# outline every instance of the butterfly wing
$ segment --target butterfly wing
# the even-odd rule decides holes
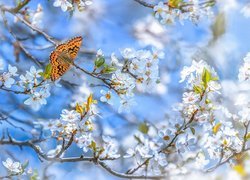
[[[50,56],[50,62],[52,67],[51,76],[51,80],[54,81],[58,79],[65,73],[69,70],[70,66],[70,64],[61,59],[57,51],[53,51]]]
[[[61,77],[64,73],[68,71],[70,67],[70,62],[68,61],[73,61],[76,57],[81,45],[82,41],[82,37],[75,37],[67,42],[59,45],[56,47],[55,51],[52,52],[50,56],[50,62],[52,66],[51,79],[53,81],[54,81]]]
[[[76,37],[68,41],[67,45],[68,47],[68,52],[72,60],[74,60],[76,57],[81,46],[82,42],[82,37],[80,36],[78,37]]]

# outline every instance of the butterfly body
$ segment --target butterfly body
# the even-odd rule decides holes
[[[76,57],[80,48],[82,41],[82,37],[79,36],[72,39],[65,43],[58,45],[55,50],[51,53],[50,58],[50,62],[52,67],[51,76],[51,80],[54,81],[58,79],[70,69],[71,65]]]

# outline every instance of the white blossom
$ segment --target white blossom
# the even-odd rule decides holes
[[[111,105],[113,105],[113,96],[111,92],[112,91],[108,91],[102,90],[99,92],[103,95],[100,97],[100,101],[107,103]]]
[[[118,147],[113,139],[108,136],[102,136],[102,138],[104,142],[104,147],[103,145],[104,150],[101,154],[101,156],[99,157],[105,158],[109,157],[110,158],[119,158],[120,156],[120,154],[118,154]]]
[[[69,9],[71,9],[73,7],[71,3],[69,2],[67,1],[69,0],[55,0],[55,3],[54,1],[53,6],[57,7],[61,7],[62,11],[65,12]]]
[[[89,149],[89,145],[91,145],[91,143],[93,140],[92,134],[90,133],[82,133],[82,135],[80,137],[76,138],[77,145],[81,148],[82,148],[84,152],[87,152]]]
[[[240,12],[247,18],[249,18],[250,16],[250,3],[247,4],[242,8]]]
[[[185,92],[183,95],[183,103],[186,104],[193,104],[197,102],[198,100],[199,102],[200,96],[200,95],[193,92]]]
[[[4,68],[4,62],[2,58],[0,56],[0,70],[3,70]]]
[[[43,9],[40,3],[37,5],[37,8],[35,12],[35,13],[32,14],[31,23],[33,26],[40,27],[42,26],[42,19],[44,15]]]
[[[28,79],[32,79],[36,80],[36,79],[41,77],[40,73],[43,71],[41,69],[37,70],[36,69],[34,66],[31,66],[30,71],[28,71],[26,72],[26,76]]]
[[[24,104],[31,106],[32,109],[36,111],[38,111],[40,109],[41,105],[43,105],[47,104],[47,102],[46,98],[51,95],[50,94],[47,90],[40,90],[39,92],[35,92],[32,94],[31,95],[29,99],[28,97],[28,99],[24,101]]]
[[[57,145],[56,148],[48,151],[47,154],[48,157],[55,157],[62,149],[62,145]],[[64,153],[61,153],[63,154],[59,157],[63,157]]]
[[[23,172],[23,169],[20,162],[14,162],[12,159],[8,158],[7,159],[7,160],[2,162],[5,167],[12,173],[14,173],[19,174]]]
[[[130,148],[126,151],[126,154],[122,157],[127,158],[129,158],[134,156],[136,153],[134,149]]]
[[[120,101],[120,106],[118,110],[119,113],[124,112],[130,112],[132,106],[136,105],[136,103],[133,98],[122,98]]]
[[[14,77],[19,75],[17,73],[17,68],[14,66],[8,65],[8,72],[4,72],[1,76],[0,74],[0,81],[2,81],[3,85],[7,88],[11,88],[11,87],[15,82],[15,81]]]
[[[68,111],[67,109],[63,109],[62,112],[61,116],[61,120],[69,122],[73,122],[78,121],[80,120],[81,116],[79,113],[74,110]]]
[[[248,53],[244,59],[244,62],[243,66],[240,67],[238,77],[240,82],[244,81],[248,81],[250,77],[250,53]]]

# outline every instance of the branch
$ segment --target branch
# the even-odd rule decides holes
[[[29,0],[25,0],[23,1],[18,3],[18,6],[10,10],[14,13],[17,13],[25,6],[31,1]]]
[[[116,176],[121,178],[125,178],[130,179],[130,178],[137,179],[160,179],[164,177],[162,176],[155,176],[135,175],[131,175],[123,173],[120,173],[111,169],[107,164],[102,161],[111,160],[116,160],[113,158],[104,158],[96,159],[96,157],[83,157],[85,156],[75,157],[64,158],[56,157],[59,155],[57,155],[54,157],[50,157],[45,154],[42,152],[41,152],[40,148],[34,144],[43,141],[44,141],[44,139],[40,140],[20,141],[18,141],[14,139],[8,135],[9,137],[9,139],[5,140],[4,139],[0,140],[0,145],[10,145],[23,146],[27,146],[33,149],[38,155],[39,156],[45,160],[53,162],[58,162],[62,163],[67,162],[83,162],[81,161],[87,162],[91,162],[96,163],[110,173]],[[71,145],[66,145],[65,148],[67,148]],[[69,142],[68,144],[71,144],[72,142],[71,143]]]
[[[163,176],[155,176],[139,175],[131,175],[117,172],[113,170],[106,164],[102,161],[98,161],[99,165],[101,165],[101,167],[102,167],[110,173],[116,176],[121,178],[134,179],[162,179],[165,177]]]
[[[1,13],[3,20],[4,24],[6,28],[12,36],[15,39],[18,46],[24,53],[28,58],[29,58],[35,63],[39,66],[41,67],[42,65],[42,63],[29,53],[21,43],[22,42],[18,41],[18,39],[16,35],[14,34],[12,30],[8,24],[8,22],[5,15],[5,9],[3,8],[0,9],[2,10]],[[10,9],[9,11],[11,11]]]
[[[34,83],[33,87],[29,89],[25,89],[24,91],[19,91],[10,89],[4,88],[4,84],[1,85],[0,88],[1,89],[7,92],[11,92],[17,94],[31,94],[33,88],[36,88],[42,86],[45,81],[44,78],[40,83],[36,84]]]
[[[153,9],[155,5],[154,4],[150,4],[142,0],[133,0],[140,4],[146,7],[151,8]]]

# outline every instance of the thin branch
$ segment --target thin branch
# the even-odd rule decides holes
[[[18,3],[17,7],[16,7],[10,10],[14,13],[17,13],[25,6],[31,1],[29,0],[25,0],[23,1]]]
[[[117,172],[113,170],[106,164],[102,161],[98,161],[98,162],[101,166],[102,167],[110,173],[116,176],[121,178],[132,179],[162,179],[165,177],[163,176],[154,176],[138,175],[131,175]]]
[[[148,3],[142,0],[133,0],[140,4],[146,7],[151,8],[153,9],[155,5],[153,4]]]
[[[110,173],[118,177],[123,178],[132,179],[130,178],[137,179],[161,179],[164,177],[162,176],[154,176],[136,175],[132,175],[121,173],[118,172],[113,170],[105,163],[102,161],[111,160],[116,160],[113,158],[107,158],[101,159],[103,158],[97,159],[95,158],[97,157],[86,157],[82,156],[78,157],[62,158],[58,157],[50,157],[45,154],[42,152],[41,151],[39,147],[34,144],[35,143],[43,141],[44,140],[40,140],[22,141],[18,141],[14,139],[8,134],[9,139],[7,140],[3,140],[5,139],[0,140],[0,145],[12,145],[23,146],[27,146],[31,148],[42,158],[48,161],[55,162],[62,162],[60,163],[67,162],[81,162],[79,161],[93,162],[99,164],[99,165]]]

